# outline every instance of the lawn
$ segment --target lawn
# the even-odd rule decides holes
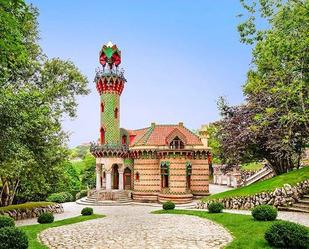
[[[224,226],[230,232],[234,238],[232,242],[225,248],[228,249],[243,249],[247,248],[254,249],[273,248],[268,245],[266,240],[264,238],[264,234],[266,230],[274,221],[267,221],[269,222],[261,221],[254,221],[252,217],[253,216],[236,214],[224,213],[215,213],[211,214],[205,211],[178,210],[159,210],[152,213],[159,214],[179,214],[192,215],[197,216],[202,218],[206,218]]]
[[[40,224],[24,226],[19,227],[25,232],[28,238],[29,242],[29,249],[47,249],[48,247],[40,243],[38,239],[38,234],[44,230],[48,228],[57,227],[59,226],[72,224],[89,220],[106,217],[104,215],[92,214],[94,215],[86,216],[79,216],[62,220],[56,221],[52,223],[48,224]]]
[[[242,170],[252,171],[256,171],[261,169],[264,165],[263,163],[259,162],[252,162],[250,163],[242,164],[241,167]]]
[[[309,167],[304,167],[304,168],[286,173],[261,182],[258,182],[248,186],[246,186],[228,191],[208,196],[202,199],[205,201],[213,199],[217,199],[229,197],[242,196],[246,196],[253,195],[257,193],[266,192],[272,191],[279,187],[281,187],[285,184],[295,185],[295,184],[304,180],[309,179]]]

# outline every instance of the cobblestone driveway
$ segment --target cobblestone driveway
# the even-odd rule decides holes
[[[42,232],[39,236],[42,242],[50,248],[69,249],[69,248],[88,249],[110,249],[127,248],[132,249],[139,248],[144,249],[149,248],[154,248],[170,249],[175,248],[179,249],[184,248],[221,248],[233,239],[231,235],[222,227],[208,220],[192,216],[163,214],[157,215],[148,213],[155,209],[150,207],[130,206],[125,207],[106,207],[95,210],[96,213],[104,213],[108,217],[65,226],[48,229]]]

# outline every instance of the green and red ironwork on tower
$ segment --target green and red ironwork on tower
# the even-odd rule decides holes
[[[100,52],[99,59],[100,63],[103,68],[97,71],[95,79],[96,87],[100,95],[100,109],[101,115],[100,128],[100,145],[106,145],[112,147],[118,147],[118,145],[121,145],[120,122],[120,96],[123,90],[126,79],[124,78],[123,71],[118,68],[121,62],[121,53],[117,46],[109,42],[103,46]]]

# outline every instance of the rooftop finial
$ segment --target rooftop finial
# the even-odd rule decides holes
[[[110,41],[105,45],[103,45],[102,49],[101,49],[99,58],[100,64],[104,67],[105,67],[107,63],[110,67],[111,68],[114,66],[118,67],[121,62],[121,52],[117,47],[117,46]]]

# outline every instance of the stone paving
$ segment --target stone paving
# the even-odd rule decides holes
[[[128,206],[126,207],[103,207],[95,208],[97,213],[105,213],[107,217],[75,224],[48,229],[43,231],[39,236],[40,240],[50,248],[70,249],[71,248],[88,249],[131,248],[129,249],[166,248],[191,248],[222,248],[233,239],[226,229],[208,220],[193,216],[164,214],[156,215],[149,212],[159,208],[138,206]]]

